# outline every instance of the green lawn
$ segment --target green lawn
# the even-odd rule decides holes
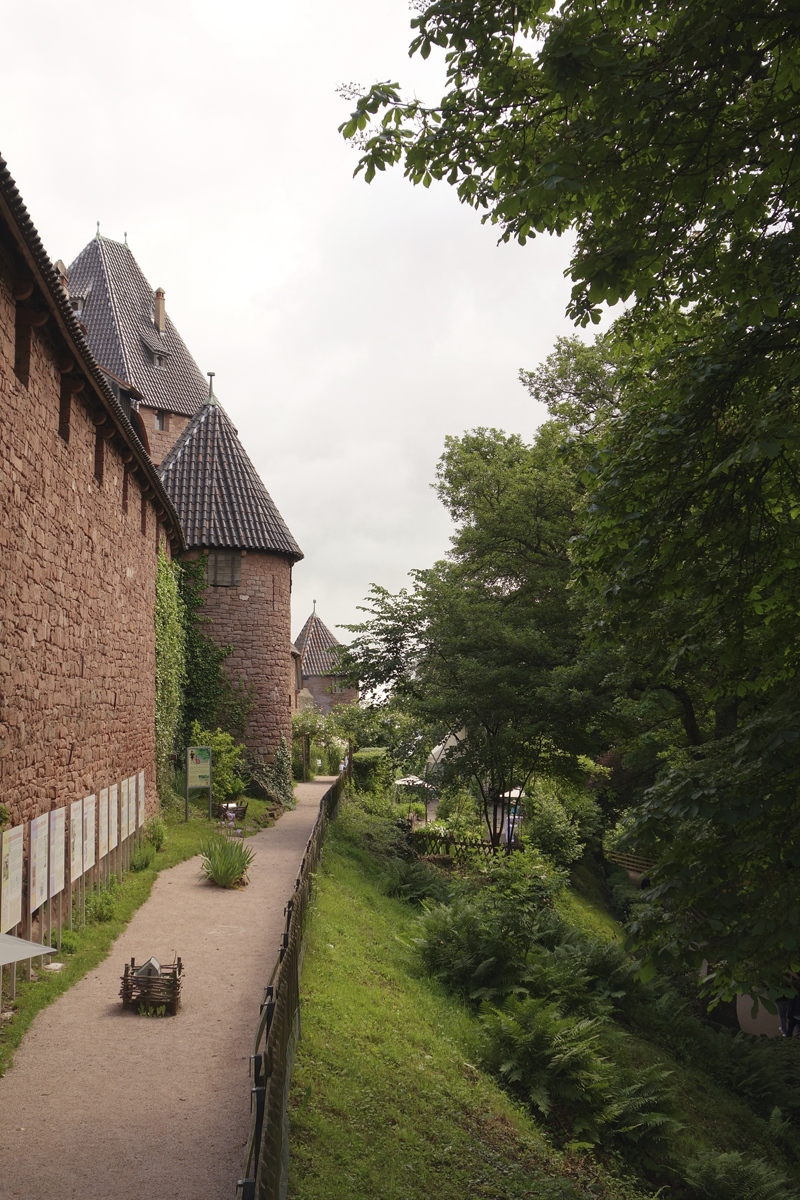
[[[473,1064],[475,1023],[472,1015],[416,972],[410,944],[417,915],[411,905],[383,896],[377,878],[337,835],[336,824],[330,827],[311,924],[310,942],[302,980],[302,1036],[293,1076],[290,1103],[291,1121],[290,1198],[299,1200],[462,1200],[466,1197],[551,1200],[584,1197],[633,1197],[645,1194],[608,1178],[579,1152],[573,1155],[557,1154],[534,1122]]]

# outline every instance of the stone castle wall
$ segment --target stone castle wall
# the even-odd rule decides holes
[[[145,429],[151,457],[155,465],[159,465],[181,433],[189,423],[191,418],[172,413],[166,414],[167,430],[157,430],[155,425],[156,419],[156,410],[140,406],[137,413],[141,419]]]
[[[277,555],[252,550],[242,551],[240,584],[230,587],[206,587],[204,594],[205,606],[201,614],[212,622],[203,629],[219,645],[232,644],[233,651],[225,664],[228,674],[254,686],[254,706],[249,719],[247,745],[259,754],[270,755],[275,752],[282,736],[291,744],[291,716],[295,685],[290,633],[291,625],[291,565],[287,559]]]
[[[145,503],[143,533],[141,492],[132,471],[127,475],[127,513],[123,512],[123,458],[112,440],[104,443],[103,484],[95,479],[95,427],[89,406],[92,402],[91,384],[70,402],[69,442],[59,435],[61,380],[48,325],[32,331],[29,381],[26,388],[14,373],[16,304],[11,292],[11,268],[0,248],[0,733],[0,798],[10,809],[14,825],[96,791],[139,769],[145,769],[148,813],[156,808],[154,721],[155,683],[154,605],[157,538],[164,536],[151,503]]]
[[[317,707],[324,713],[328,713],[333,706],[350,704],[358,700],[359,694],[356,688],[338,688],[336,679],[331,676],[317,676],[303,676],[303,685],[311,694]]]

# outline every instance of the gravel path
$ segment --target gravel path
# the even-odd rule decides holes
[[[272,969],[284,923],[284,912],[322,796],[333,780],[321,779],[297,787],[298,807],[247,842],[257,851],[247,889],[226,892],[200,880],[197,857],[159,874],[150,897],[115,944],[108,959],[37,1016],[16,1055],[13,1068],[0,1081],[0,1198],[19,1196],[37,1200],[233,1200],[249,1125],[249,1056],[263,990]],[[185,965],[181,1010],[177,1018],[146,1019],[122,1010],[118,994],[122,967],[133,955],[141,963],[152,953],[162,962],[171,961],[175,950]]]

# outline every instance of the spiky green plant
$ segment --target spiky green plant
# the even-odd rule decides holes
[[[215,831],[203,839],[200,846],[202,876],[224,888],[242,888],[248,883],[248,872],[256,853],[234,834],[223,831]]]

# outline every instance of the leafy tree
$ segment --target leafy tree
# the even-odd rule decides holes
[[[524,242],[538,232],[576,232],[571,311],[582,322],[599,319],[598,303],[633,296],[647,309],[721,301],[741,305],[747,323],[777,317],[787,297],[782,279],[798,258],[795,228],[798,179],[800,17],[793,7],[773,1],[757,5],[739,0],[566,0],[433,0],[412,21],[411,53],[427,57],[434,46],[446,50],[447,91],[437,105],[402,98],[397,84],[379,83],[359,98],[350,119],[340,127],[345,137],[362,136],[364,149],[358,168],[369,182],[376,172],[401,161],[414,184],[446,178],[462,199],[500,227],[503,239]]]
[[[569,775],[579,771],[576,756],[592,744],[591,724],[604,704],[596,676],[578,657],[581,627],[568,603],[569,560],[566,547],[574,528],[574,483],[568,468],[553,452],[553,431],[547,426],[533,448],[494,430],[476,430],[460,439],[449,438],[438,471],[438,492],[457,524],[449,560],[413,574],[414,587],[395,596],[374,584],[364,610],[369,619],[352,629],[357,634],[348,652],[353,671],[368,690],[390,687],[399,704],[431,726],[459,734],[458,771],[473,778],[481,796],[484,816],[493,845],[499,846],[507,813],[506,792],[525,786],[534,774]]]

